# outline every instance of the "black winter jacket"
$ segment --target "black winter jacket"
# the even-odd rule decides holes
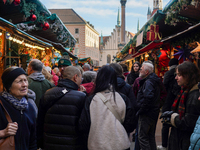
[[[171,107],[174,101],[174,100],[179,92],[180,92],[181,89],[179,85],[178,87],[177,81],[175,79],[175,74],[174,76],[175,70],[175,68],[174,68],[172,69],[171,69],[165,73],[163,83],[167,91],[167,97],[164,104],[162,108],[162,112],[168,111],[171,110]]]
[[[137,115],[144,114],[155,120],[159,119],[158,118],[160,105],[160,88],[159,88],[161,80],[155,73],[152,73],[145,78],[141,80],[140,81],[140,90],[138,91],[137,98],[137,106],[138,108]]]
[[[14,136],[15,138],[15,150],[35,150],[37,149],[36,140],[36,113],[34,108],[30,102],[28,100],[28,108],[22,112],[13,107],[10,103],[1,96],[0,97],[0,98],[4,106],[8,112],[13,122],[17,122],[18,124],[18,129],[16,135]],[[6,129],[8,122],[4,114],[5,114],[4,111],[0,103],[0,130]]]
[[[47,91],[44,96],[41,100],[38,115],[38,123],[37,128],[38,142],[38,146],[47,150],[82,150],[82,143],[81,145],[82,139],[80,133],[78,129],[78,121],[82,111],[86,98],[86,94],[82,92],[78,91],[78,85],[72,81],[68,79],[60,79],[57,86]],[[44,137],[44,142],[42,141]]]
[[[133,105],[133,107],[136,107],[136,100],[135,95],[131,86],[127,83],[126,83],[122,77],[117,77],[117,85],[118,83],[119,92],[127,96],[131,101]]]
[[[170,150],[180,150],[178,149],[184,150],[188,150],[190,143],[190,137],[193,131],[197,120],[200,115],[200,101],[198,100],[199,94],[199,90],[196,84],[190,91],[187,96],[185,102],[185,113],[181,120],[180,121],[179,116],[176,116],[174,122],[176,126],[177,127],[172,127],[169,140],[169,145],[168,145]]]

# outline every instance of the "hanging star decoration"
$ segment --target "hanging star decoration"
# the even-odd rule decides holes
[[[189,47],[187,45],[186,47],[181,49],[182,48],[175,48],[179,51],[177,53],[172,56],[175,56],[180,55],[178,59],[179,61],[182,57],[183,58],[183,62],[184,60],[185,62],[186,58],[191,59],[189,58],[191,54],[192,56],[194,55],[190,53],[191,49],[187,48]]]
[[[200,52],[200,45],[198,41],[197,44],[198,45],[195,49],[191,51],[191,53]]]

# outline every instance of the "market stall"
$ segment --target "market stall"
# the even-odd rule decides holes
[[[40,40],[18,29],[15,25],[0,17],[0,68],[0,76],[1,76],[5,68],[7,68],[11,66],[19,66],[25,69],[26,69],[27,65],[27,64],[31,58],[35,59],[36,58],[40,60],[46,65],[51,65],[52,53],[52,45],[46,42]]]
[[[91,64],[92,66],[93,63],[90,57],[86,57],[88,58],[82,58],[78,59],[78,63],[81,67],[82,66],[86,63]]]

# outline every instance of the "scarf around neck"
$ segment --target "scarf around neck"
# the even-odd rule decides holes
[[[16,109],[21,111],[26,109],[27,107],[28,109],[28,103],[26,98],[24,97],[20,100],[21,99],[17,99],[17,98],[13,96],[9,93],[5,91],[2,93],[2,97],[4,97],[10,104],[16,108]]]
[[[181,120],[185,112],[185,104],[184,104],[187,94],[189,91],[189,89],[187,88],[181,87],[181,89],[180,93],[179,93],[174,101],[174,102],[172,106],[172,111],[177,111],[178,108],[179,117]]]

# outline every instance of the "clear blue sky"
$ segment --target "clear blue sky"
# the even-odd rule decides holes
[[[115,27],[117,23],[117,18],[118,8],[120,8],[120,15],[121,13],[121,7],[120,0],[41,0],[44,5],[49,9],[64,9],[71,8],[75,10],[82,18],[94,25],[94,27],[101,35],[101,30],[103,34],[103,36],[111,35],[111,33]],[[127,0],[126,7],[126,30],[130,32],[136,33],[137,31],[137,23],[139,18],[140,29],[146,22],[147,20],[147,13],[148,7],[149,5],[152,11],[153,7],[153,0]],[[163,9],[165,6],[169,1],[170,0],[163,0]]]

